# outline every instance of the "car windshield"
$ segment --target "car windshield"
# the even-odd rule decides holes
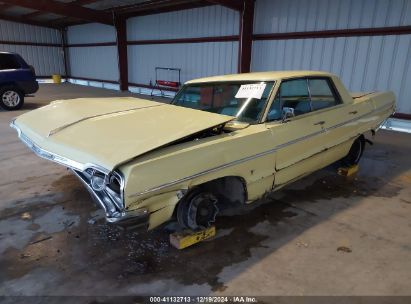
[[[236,117],[236,120],[249,123],[257,123],[263,114],[266,104],[273,86],[274,82],[221,82],[217,83],[210,83],[190,84],[183,87],[173,100],[172,104],[179,106],[201,110]]]

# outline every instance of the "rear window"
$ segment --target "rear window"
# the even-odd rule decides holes
[[[0,70],[17,69],[18,69],[21,67],[15,55],[9,54],[0,54]]]

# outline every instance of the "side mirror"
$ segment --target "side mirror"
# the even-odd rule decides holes
[[[295,116],[294,109],[294,108],[287,107],[283,107],[282,112],[282,121],[285,122],[286,120]]]

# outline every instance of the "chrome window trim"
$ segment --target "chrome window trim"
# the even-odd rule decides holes
[[[373,114],[373,113],[389,109],[394,107],[392,105],[386,106],[384,105],[358,117],[349,120],[330,127],[328,128],[324,128],[321,130],[297,139],[288,142],[277,146],[272,149],[253,155],[218,166],[198,173],[169,182],[137,193],[132,194],[127,197],[131,198],[135,198],[152,192],[159,191],[168,187],[173,186],[191,179],[195,178],[229,167],[251,160],[273,153],[278,150],[285,147],[301,141],[305,140],[341,126],[348,124],[352,122]]]

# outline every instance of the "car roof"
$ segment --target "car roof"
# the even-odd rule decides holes
[[[313,71],[307,70],[303,71],[299,70],[293,71],[276,71],[258,72],[237,74],[223,75],[196,79],[186,82],[186,84],[200,83],[213,82],[236,81],[273,81],[286,78],[300,77],[309,76],[323,76],[330,77],[335,75],[331,73],[323,71]]]

